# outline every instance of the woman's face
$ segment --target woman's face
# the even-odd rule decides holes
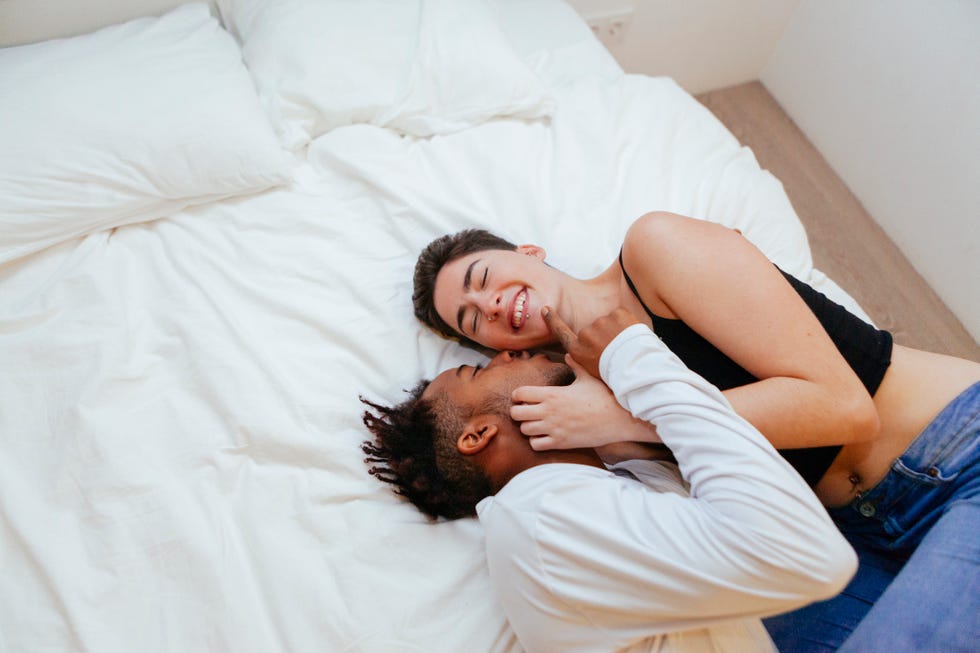
[[[434,297],[436,311],[444,321],[460,334],[482,345],[498,350],[523,350],[543,346],[555,340],[539,312],[544,305],[556,306],[557,294],[554,287],[554,277],[544,263],[545,251],[538,247],[523,245],[517,251],[489,250],[465,255],[443,266],[436,279]]]

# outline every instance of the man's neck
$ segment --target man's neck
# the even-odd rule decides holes
[[[501,489],[516,475],[526,470],[540,465],[556,463],[578,464],[602,468],[606,468],[597,453],[592,449],[576,449],[574,450],[555,450],[540,452],[532,452],[528,455],[514,461],[509,465],[501,467],[489,473],[493,495]]]

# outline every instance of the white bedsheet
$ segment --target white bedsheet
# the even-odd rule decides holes
[[[486,226],[520,242],[536,242],[549,250],[549,261],[578,276],[594,273],[613,260],[629,222],[650,209],[672,210],[737,226],[782,267],[847,302],[846,296],[812,269],[805,236],[779,183],[711,115],[671,81],[621,75],[591,54],[578,75],[570,61],[529,47],[523,51],[554,84],[559,113],[552,123],[493,122],[446,137],[415,141],[369,125],[340,128],[315,140],[289,187],[196,208],[153,223],[128,226],[62,244],[0,269],[0,651],[285,651],[461,653],[520,650],[489,590],[478,522],[431,523],[368,474],[359,445],[366,437],[357,395],[388,403],[402,400],[402,390],[448,366],[482,358],[421,328],[411,313],[411,276],[417,252],[435,236],[470,226]]]

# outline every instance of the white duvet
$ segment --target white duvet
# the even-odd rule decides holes
[[[780,185],[708,112],[670,80],[586,72],[570,82],[569,68],[543,54],[535,64],[553,82],[557,113],[552,122],[495,121],[444,137],[419,140],[367,125],[338,128],[315,140],[286,188],[201,206],[149,224],[132,225],[63,243],[0,269],[0,651],[283,651],[464,653],[520,650],[490,592],[478,522],[431,523],[368,473],[359,444],[366,438],[358,395],[393,404],[420,378],[480,356],[421,328],[411,313],[411,277],[417,252],[437,235],[476,225],[547,248],[551,263],[577,276],[593,274],[611,262],[631,221],[648,210],[665,209],[736,226],[781,266],[854,308],[840,290],[812,268],[806,237]]]

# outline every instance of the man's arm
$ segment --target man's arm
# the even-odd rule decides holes
[[[584,550],[593,551],[595,565],[563,564],[561,547],[543,558],[553,593],[615,629],[634,628],[649,635],[714,624],[725,619],[773,614],[837,594],[854,573],[857,558],[806,484],[755,428],[737,415],[719,391],[687,368],[648,328],[623,315],[615,314],[581,333],[567,349],[588,369],[599,351],[598,369],[622,405],[634,415],[655,425],[660,438],[673,451],[684,479],[690,484],[690,498],[660,493],[638,486],[608,497],[584,487],[579,495],[559,500],[580,509],[568,519],[579,524],[581,541],[570,547],[579,561]],[[616,556],[606,547],[616,547]]]

